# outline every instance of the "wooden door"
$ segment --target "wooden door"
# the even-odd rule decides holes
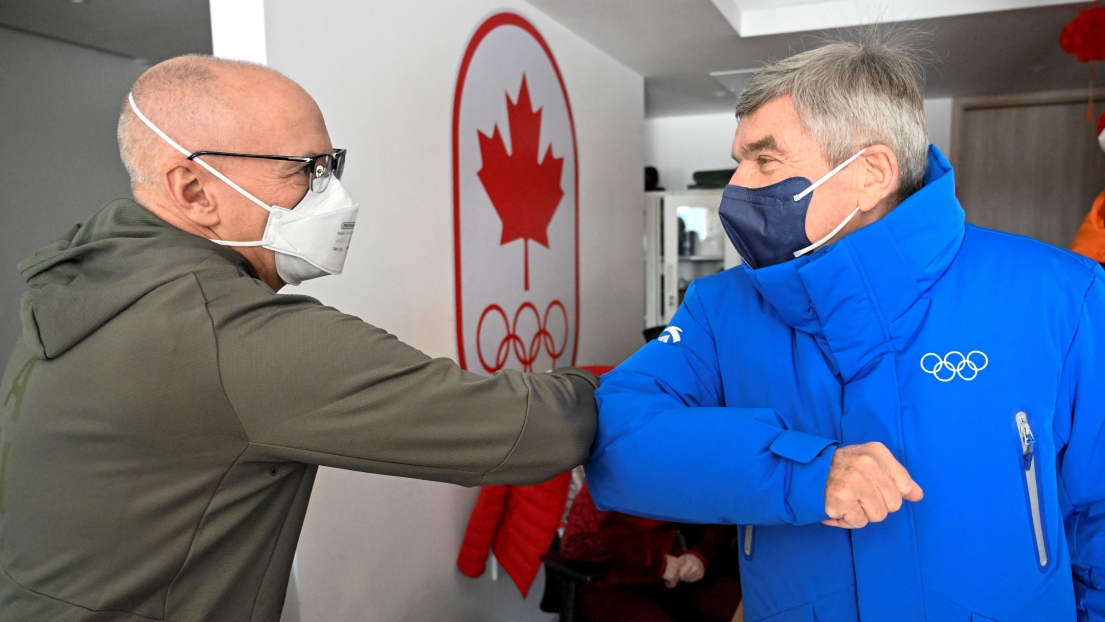
[[[951,161],[955,169],[958,197],[966,212],[968,222],[990,228],[1029,236],[1068,249],[1074,235],[1094,200],[1105,188],[1105,156],[1095,139],[1096,115],[1092,124],[1087,122],[1087,90],[1009,96],[955,99],[954,105]]]

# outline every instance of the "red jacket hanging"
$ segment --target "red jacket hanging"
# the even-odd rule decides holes
[[[547,482],[531,486],[517,486],[501,485],[483,487],[471,515],[457,562],[459,570],[467,576],[474,578],[481,576],[485,569],[489,551],[493,549],[497,559],[525,598],[541,565],[540,556],[547,551],[554,538],[563,515],[572,474],[568,471]]]

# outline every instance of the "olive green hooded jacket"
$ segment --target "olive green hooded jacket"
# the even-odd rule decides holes
[[[16,345],[0,385],[0,621],[264,621],[280,619],[292,560],[318,465],[466,485],[540,482],[586,461],[595,430],[594,375],[571,369],[535,375],[503,370],[489,378],[466,372],[449,359],[432,359],[378,328],[303,296],[274,294],[240,254],[172,227],[133,201],[118,200],[19,266],[30,288],[22,299],[23,340]]]

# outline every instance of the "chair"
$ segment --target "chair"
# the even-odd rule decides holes
[[[561,539],[557,536],[546,553],[541,557],[545,570],[545,587],[540,604],[540,609],[546,613],[559,613],[559,622],[586,622],[578,611],[578,589],[580,585],[605,577],[609,572],[606,562],[590,562],[566,559],[559,549]]]

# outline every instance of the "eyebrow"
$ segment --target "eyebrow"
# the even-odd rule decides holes
[[[765,151],[772,151],[781,155],[786,154],[778,145],[773,135],[768,135],[758,140],[740,147],[740,155],[746,157],[750,154]],[[735,153],[734,159],[740,159]]]

